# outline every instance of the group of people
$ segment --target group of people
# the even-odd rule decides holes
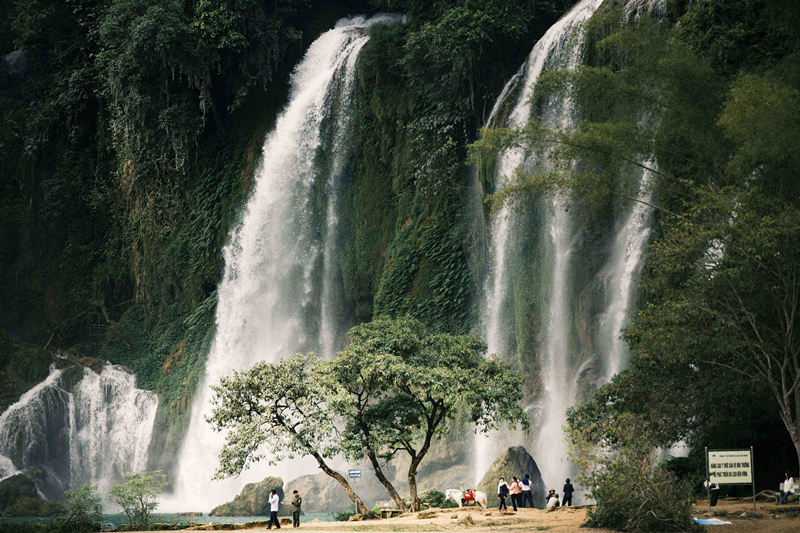
[[[534,507],[530,477],[527,473],[524,478],[520,479],[516,477],[512,477],[511,485],[507,484],[503,477],[499,478],[498,488],[499,510],[508,510],[506,499],[510,495],[513,509],[516,513],[519,507]],[[559,500],[559,495],[551,488],[545,498],[546,502],[546,508],[551,509],[562,505],[567,506],[572,504],[572,495],[574,491],[574,487],[571,483],[568,477],[563,488],[563,504]]]
[[[276,489],[271,489],[268,501],[270,508],[270,518],[268,524],[268,529],[272,529],[273,525],[277,528],[281,527],[278,519],[278,515],[280,500]],[[292,509],[293,527],[300,527],[300,519],[302,499],[297,490],[293,490],[293,498],[290,503]]]

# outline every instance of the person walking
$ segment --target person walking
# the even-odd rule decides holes
[[[520,486],[522,493],[520,498],[521,502],[520,507],[533,507],[534,505],[532,496],[530,476],[527,473],[524,478],[520,482]]]
[[[512,505],[515,512],[519,511],[518,510],[518,505],[522,505],[519,501],[522,492],[518,478],[512,476],[512,483],[509,488],[509,492],[511,497]]]
[[[506,498],[509,493],[509,489],[503,477],[500,477],[498,485],[498,490],[499,506],[498,510],[501,511],[505,509],[507,512]]]
[[[272,489],[269,496],[268,501],[270,505],[270,518],[268,524],[268,529],[272,529],[273,522],[277,529],[281,528],[277,515],[279,507],[279,498],[275,489]]]
[[[563,495],[562,506],[568,506],[572,505],[572,495],[574,491],[574,488],[568,477],[565,484],[563,488]]]
[[[293,519],[293,527],[300,527],[300,519],[302,500],[301,496],[299,494],[298,490],[293,490],[293,499],[291,502],[292,513]]]
[[[785,472],[785,478],[778,502],[778,504],[784,504],[789,495],[793,494],[794,490],[795,491],[793,478],[790,476],[789,472]]]

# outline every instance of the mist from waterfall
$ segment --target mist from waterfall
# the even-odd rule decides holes
[[[87,367],[70,369],[82,374],[65,379],[64,371],[52,367],[47,378],[24,394],[0,416],[0,480],[28,469],[43,469],[46,475],[43,485],[39,487],[48,498],[60,498],[62,491],[86,483],[97,486],[103,494],[126,473],[145,470],[157,405],[156,393],[136,388],[136,377],[121,366],[105,364],[99,373]],[[78,379],[70,388],[68,383]]]
[[[210,387],[234,370],[246,369],[259,361],[275,362],[292,353],[314,350],[331,357],[348,324],[342,316],[335,259],[338,222],[338,188],[347,161],[346,136],[355,60],[368,39],[366,28],[377,22],[397,22],[400,17],[380,14],[370,18],[359,17],[344,19],[314,41],[292,74],[290,98],[265,141],[252,193],[224,251],[225,271],[219,290],[215,336],[206,365],[206,372],[193,404],[190,425],[179,454],[174,495],[164,499],[163,509],[207,510],[233,498],[246,482],[260,481],[270,474],[288,480],[317,470],[314,461],[289,461],[273,467],[264,462],[234,479],[211,481],[225,437],[212,431],[204,417],[209,416],[212,393]]]

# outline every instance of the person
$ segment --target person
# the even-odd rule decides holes
[[[574,488],[568,477],[565,484],[563,488],[563,492],[564,496],[563,497],[562,506],[567,506],[572,505],[572,495],[574,491]]]
[[[524,478],[520,482],[522,493],[520,498],[521,502],[520,507],[534,507],[531,487],[531,483],[529,474],[526,474]]]
[[[789,495],[793,494],[794,490],[794,483],[793,479],[790,475],[789,472],[785,472],[785,478],[778,502],[778,504],[784,504]]]
[[[546,496],[546,511],[552,511],[560,505],[559,499],[559,495],[555,491],[555,489],[551,488]]]
[[[461,500],[462,506],[465,506],[470,504],[475,503],[475,495],[473,489],[468,489],[463,492]]]
[[[277,529],[280,528],[280,523],[279,523],[277,515],[279,507],[279,498],[275,489],[272,489],[269,496],[268,501],[270,505],[270,518],[268,524],[268,529],[272,529],[273,522]]]
[[[509,489],[503,477],[499,478],[498,490],[499,506],[498,510],[507,510],[506,499],[509,493]]]
[[[299,494],[298,490],[293,490],[293,499],[291,502],[292,513],[293,519],[293,527],[300,527],[300,515],[301,511],[302,499]]]
[[[716,506],[718,502],[719,490],[719,485],[716,483],[711,483],[710,484],[708,480],[704,480],[704,487],[708,487],[709,507]]]
[[[511,497],[512,505],[515,513],[518,511],[519,498],[522,492],[520,487],[518,477],[512,477],[512,483],[509,488],[509,492]]]

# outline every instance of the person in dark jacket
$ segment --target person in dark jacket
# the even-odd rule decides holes
[[[507,510],[506,499],[509,493],[509,489],[503,477],[499,478],[498,490],[499,506],[498,510]]]
[[[568,477],[565,484],[563,488],[563,495],[562,506],[568,506],[572,505],[572,495],[574,491],[574,488]]]
[[[293,500],[290,502],[292,510],[293,522],[293,527],[300,527],[300,517],[301,511],[302,499],[297,490],[293,490]]]

